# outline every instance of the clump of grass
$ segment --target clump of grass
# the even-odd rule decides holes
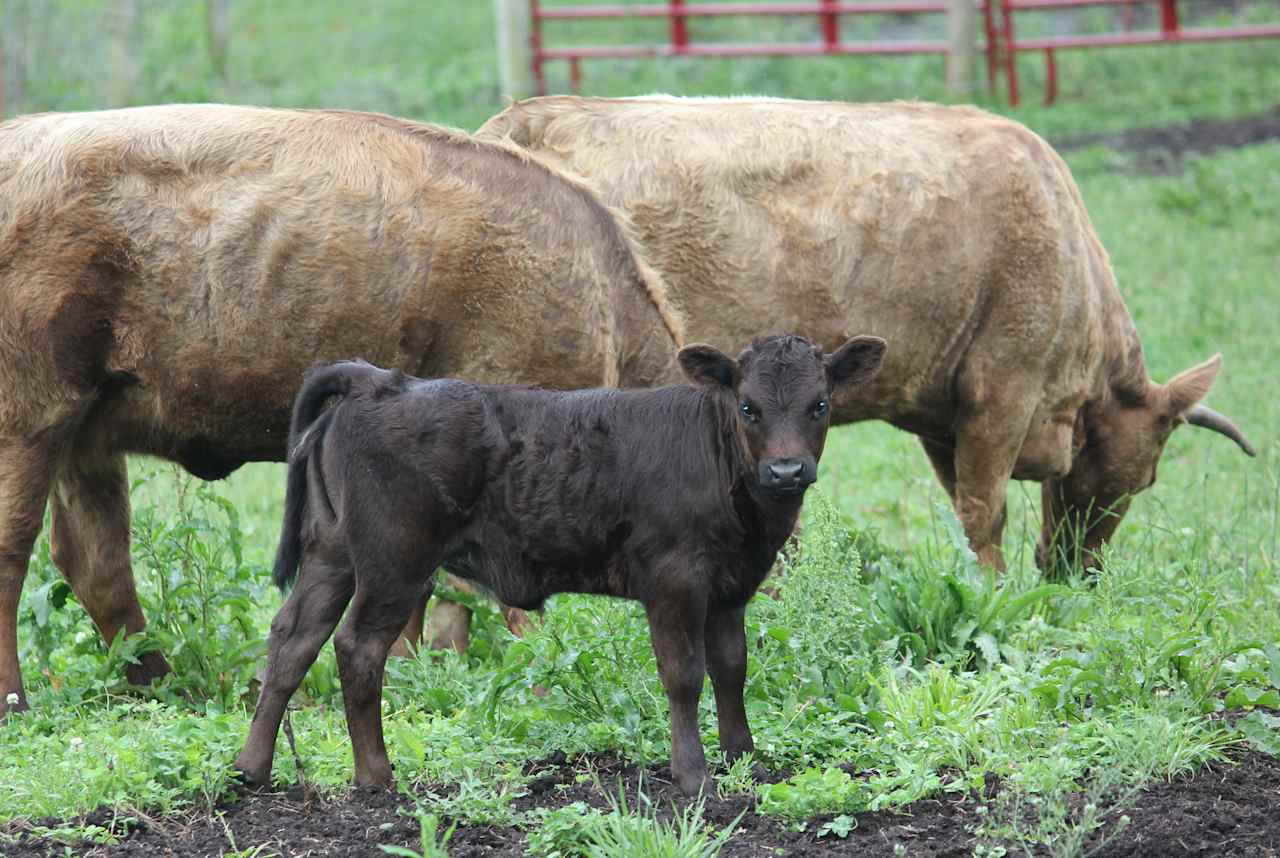
[[[1135,801],[1139,789],[1132,785],[1123,785],[1104,775],[1090,783],[1082,793],[1061,788],[1042,794],[1009,790],[1002,793],[990,806],[983,809],[984,821],[975,832],[976,838],[974,854],[991,858],[1010,854],[1009,847],[1017,848],[1016,854],[1043,854],[1056,858],[1080,858],[1100,851],[1127,828],[1130,820],[1124,813]],[[1109,819],[1110,827],[1099,836]]]
[[[931,660],[952,661],[961,670],[976,666],[989,669],[1018,654],[1010,650],[1010,638],[1020,623],[1032,615],[1039,605],[1069,592],[1064,587],[1048,584],[1027,586],[1028,576],[1005,576],[979,564],[951,507],[941,505],[936,512],[944,527],[945,544],[937,554],[917,556],[901,565],[885,558],[870,586],[871,634],[875,640],[887,642],[899,652],[910,655],[917,667]]]
[[[457,828],[457,822],[452,823],[443,833],[439,832],[440,819],[437,815],[419,810],[416,814],[420,831],[419,851],[393,845],[380,845],[379,849],[385,853],[403,858],[448,858],[448,844]]]
[[[641,788],[638,806],[633,810],[627,804],[625,793],[620,785],[617,798],[610,798],[610,809],[608,813],[594,819],[587,831],[585,854],[591,858],[714,858],[732,835],[743,814],[719,832],[712,832],[704,818],[705,799],[701,798],[674,811],[670,821],[661,817]]]

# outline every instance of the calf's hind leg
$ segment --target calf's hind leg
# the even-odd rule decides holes
[[[51,557],[94,622],[105,642],[110,644],[119,633],[134,634],[145,628],[145,620],[137,595],[130,557],[130,503],[125,456],[117,454],[96,462],[86,455],[74,455],[59,472],[51,502]],[[125,666],[128,681],[141,685],[168,674],[171,668],[162,654],[154,651],[142,654],[138,663]]]
[[[308,556],[303,562],[298,582],[273,620],[269,637],[267,670],[246,743],[235,762],[235,767],[248,783],[267,784],[270,780],[276,737],[288,702],[338,622],[352,595],[354,578],[346,562],[326,562]]]
[[[355,782],[357,786],[377,785],[390,786],[394,778],[384,742],[381,720],[382,684],[388,655],[414,609],[434,588],[434,575],[419,573],[423,565],[410,560],[405,563],[364,560],[349,614],[334,640],[348,726],[355,762]],[[441,558],[435,557],[425,568],[434,569]]]

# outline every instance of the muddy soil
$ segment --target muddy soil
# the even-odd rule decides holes
[[[1097,145],[1133,155],[1133,167],[1136,171],[1159,174],[1179,173],[1186,155],[1207,153],[1226,148],[1236,148],[1271,141],[1280,141],[1280,104],[1270,112],[1261,115],[1229,120],[1194,120],[1184,125],[1142,128],[1112,134],[1090,134],[1066,137],[1051,141],[1056,148],[1063,151]]]
[[[307,800],[296,790],[284,793],[254,792],[209,814],[180,819],[141,819],[114,845],[75,844],[70,854],[107,858],[155,856],[186,858],[235,854],[267,856],[381,856],[380,843],[417,847],[418,830],[409,797],[380,790],[353,790],[341,796]],[[1280,759],[1244,751],[1236,759],[1142,791],[1122,810],[1130,822],[1116,833],[1119,812],[1112,813],[1092,842],[1107,858],[1180,858],[1184,856],[1280,857]],[[902,811],[857,814],[855,828],[843,839],[815,834],[830,817],[815,818],[800,832],[773,818],[759,815],[750,797],[713,798],[706,803],[705,818],[719,829],[743,814],[735,833],[721,854],[727,858],[764,858],[768,856],[968,856],[975,846],[974,830],[982,823],[996,793],[919,801]],[[515,801],[516,810],[562,807],[577,801],[605,810],[621,781],[633,808],[642,774],[645,794],[666,814],[677,797],[665,768],[643,770],[608,756],[577,760],[553,759],[531,766],[528,794]],[[467,827],[456,830],[448,852],[455,858],[527,855],[523,834],[506,827]],[[34,858],[67,854],[64,845],[47,839],[27,837],[0,847],[8,858]],[[88,820],[105,825],[109,816],[98,812]],[[594,770],[596,779],[582,780],[579,775]]]

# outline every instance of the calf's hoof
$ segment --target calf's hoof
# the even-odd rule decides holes
[[[126,679],[131,684],[141,686],[149,685],[153,680],[162,678],[171,672],[171,668],[164,656],[158,652],[149,652],[140,656],[138,664],[127,664],[125,668]]]
[[[246,787],[258,787],[269,786],[271,782],[271,767],[270,763],[264,766],[248,757],[243,751],[233,764],[232,771],[232,779],[237,783]]]
[[[677,787],[685,796],[696,797],[701,794],[708,795],[714,794],[714,785],[704,768],[702,772],[691,772],[673,773],[673,779]]]
[[[357,768],[354,780],[354,785],[359,788],[380,788],[389,790],[394,788],[394,777],[389,762],[385,766],[381,765],[370,766],[366,769]]]
[[[262,772],[252,772],[233,766],[231,777],[231,783],[235,786],[250,790],[260,789],[271,785],[271,776],[270,771]]]
[[[737,741],[730,740],[726,742],[723,738],[722,741],[722,751],[726,765],[731,765],[744,756],[754,751],[754,744],[752,738],[748,736],[745,739]]]

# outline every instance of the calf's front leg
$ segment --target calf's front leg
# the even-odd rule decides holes
[[[671,769],[675,783],[685,794],[694,795],[707,786],[707,768],[698,728],[697,709],[706,670],[704,643],[705,597],[682,594],[664,594],[645,604],[659,673],[669,701],[672,737]]]
[[[705,640],[707,667],[714,689],[721,747],[727,762],[731,763],[755,748],[745,712],[744,691],[747,663],[747,656],[744,619],[745,605],[729,608],[709,608],[705,624]]]

